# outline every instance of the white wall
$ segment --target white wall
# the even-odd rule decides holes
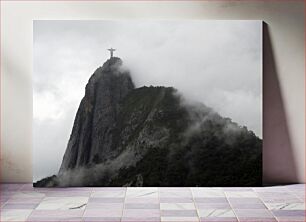
[[[91,2],[85,1],[1,1],[1,178],[3,182],[32,182],[32,19],[136,19],[140,18],[175,19],[260,19],[266,22],[268,27],[268,37],[265,37],[265,68],[266,82],[265,86],[264,119],[264,180],[268,183],[305,182],[305,81],[304,70],[305,66],[304,33],[304,1],[249,1],[245,2],[237,1],[171,1],[167,2],[159,1],[112,2],[100,1]]]

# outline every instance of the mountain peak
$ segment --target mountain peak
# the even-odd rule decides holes
[[[115,72],[116,74],[123,73],[119,71],[121,71],[121,67],[123,63],[124,62],[120,59],[122,58],[116,57],[112,57],[110,58],[104,62],[104,64],[100,68],[102,72]],[[124,73],[127,74],[127,72]]]
[[[120,65],[118,66],[122,65],[122,59],[118,57],[112,57],[107,60],[106,61],[103,65],[103,66],[116,65]]]
[[[102,67],[99,67],[90,78],[86,86],[85,95],[81,101],[79,108],[76,115],[72,131],[60,170],[60,173],[70,169],[86,166],[103,160],[112,154],[114,140],[112,132],[116,125],[116,121],[119,110],[119,104],[122,100],[130,91],[134,89],[134,85],[130,76],[129,72],[121,69],[122,61],[119,57],[112,57],[105,62]]]

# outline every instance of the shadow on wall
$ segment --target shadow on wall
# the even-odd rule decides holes
[[[292,149],[292,145],[289,133],[285,109],[283,102],[278,75],[273,52],[273,46],[270,37],[268,24],[263,22],[263,115],[263,172],[263,183],[267,185],[290,183],[294,183],[298,181],[295,162]]]

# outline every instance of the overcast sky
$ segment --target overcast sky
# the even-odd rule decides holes
[[[145,85],[154,85],[173,86],[190,99],[202,102],[216,110],[221,115],[246,126],[261,138],[262,132],[262,25],[261,21],[150,21],[41,21],[34,21],[34,125],[34,181],[57,173],[59,169],[68,141],[77,109],[85,91],[85,86],[92,73],[109,58],[109,53],[106,49],[112,47],[117,49],[114,54],[122,59],[126,68],[130,69],[133,80],[137,87]]]

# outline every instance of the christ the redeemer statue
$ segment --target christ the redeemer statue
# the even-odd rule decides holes
[[[113,57],[113,53],[116,49],[111,48],[106,50],[110,51],[110,57],[111,59]]]

